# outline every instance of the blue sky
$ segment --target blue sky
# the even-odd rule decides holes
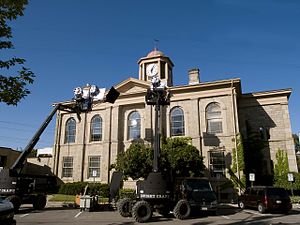
[[[146,1],[136,0],[42,0],[31,0],[25,10],[25,15],[10,23],[12,27],[15,50],[5,51],[5,54],[25,58],[26,64],[36,75],[35,83],[28,88],[33,92],[16,107],[0,103],[0,146],[22,149],[24,147],[52,109],[52,103],[73,98],[73,88],[88,83],[108,88],[130,77],[138,78],[138,61],[154,48],[154,39],[159,39],[158,48],[171,58],[175,65],[173,73],[175,85],[183,85],[188,83],[188,70],[192,68],[200,68],[202,82],[241,77],[243,93],[288,88],[293,89],[289,105],[293,133],[298,133],[300,129],[299,109],[300,89],[300,28],[300,1],[294,0],[189,0],[185,1],[159,0]],[[43,135],[37,147],[51,146],[53,144],[55,119]]]

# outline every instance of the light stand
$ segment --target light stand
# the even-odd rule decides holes
[[[77,86],[74,90],[74,99],[76,103],[76,107],[82,112],[90,111],[92,108],[92,102],[97,100],[99,101],[108,102],[113,104],[120,94],[114,87],[111,87],[108,93],[105,96],[105,88],[99,88],[95,85],[91,85],[87,84],[84,88],[78,87]]]
[[[151,88],[147,90],[146,99],[147,106],[148,105],[154,105],[155,107],[155,124],[154,133],[155,131],[154,138],[154,149],[153,168],[153,172],[158,172],[159,170],[158,162],[160,153],[160,116],[161,106],[168,105],[170,104],[170,95],[168,91],[167,90],[167,86],[163,83],[155,76],[153,77],[152,78],[152,83]]]

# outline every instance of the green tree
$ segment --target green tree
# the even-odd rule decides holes
[[[178,177],[184,177],[203,176],[202,173],[205,167],[203,161],[203,157],[199,155],[199,150],[191,144],[192,139],[188,137],[177,137],[175,138],[167,138],[163,143],[161,153],[161,170],[168,172],[166,173],[172,172],[172,175]]]
[[[17,105],[21,99],[27,96],[30,92],[27,88],[27,84],[32,84],[34,80],[34,73],[24,66],[25,59],[14,57],[9,57],[5,59],[0,59],[0,102],[4,102],[8,105]],[[20,16],[23,16],[23,12],[28,2],[27,0],[0,0],[0,50],[11,49],[14,47],[11,39],[13,38],[11,28],[8,24],[8,22],[16,19]]]
[[[282,187],[286,189],[299,189],[300,187],[300,174],[294,172],[292,173],[294,177],[294,182],[292,183],[288,181],[288,177],[289,169],[287,152],[284,150],[278,149],[276,153],[276,162],[274,166],[274,186],[278,187]]]
[[[276,162],[274,166],[274,175],[277,177],[287,177],[287,175],[289,171],[288,159],[287,152],[283,150],[279,149],[278,149],[276,153]]]
[[[239,132],[236,136],[236,140],[233,139],[233,141],[236,141],[237,148],[233,148],[232,151],[232,163],[231,167],[228,171],[232,182],[233,182],[234,186],[243,189],[246,187],[246,178],[244,174],[243,173],[245,169],[244,150],[244,148],[242,136]],[[238,168],[239,171],[237,171],[237,166]],[[238,176],[235,174],[238,173]]]
[[[133,179],[144,178],[146,178],[149,173],[151,172],[152,168],[152,150],[148,147],[143,144],[139,143],[132,143],[129,148],[125,152],[118,154],[116,162],[116,164],[112,166],[118,171],[122,171],[126,180],[129,176]]]
[[[174,176],[201,176],[204,168],[203,159],[199,154],[198,149],[191,144],[191,138],[167,138],[163,143],[161,150],[160,157],[160,171],[167,176],[173,175]],[[131,177],[133,179],[146,178],[152,170],[153,160],[153,151],[151,148],[140,143],[133,143],[125,152],[118,155],[117,157],[116,164],[112,167],[124,173],[125,178]]]
[[[293,134],[293,138],[295,147],[296,154],[297,153],[300,153],[300,147],[299,138],[297,134]],[[300,156],[297,154],[296,157],[298,169],[299,173],[300,171]]]

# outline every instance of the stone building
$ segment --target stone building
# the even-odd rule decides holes
[[[200,69],[192,69],[188,71],[189,83],[181,86],[173,86],[173,64],[171,59],[158,50],[154,50],[138,61],[139,71],[138,78],[129,78],[113,86],[121,93],[119,97],[114,104],[99,102],[94,102],[92,111],[81,114],[81,120],[74,114],[61,111],[57,112],[53,170],[64,182],[89,181],[109,182],[111,177],[109,167],[115,160],[118,153],[126,150],[134,139],[140,139],[147,143],[153,143],[154,113],[154,108],[145,103],[146,90],[151,86],[151,79],[146,74],[152,70],[154,65],[160,79],[167,84],[171,93],[171,103],[163,111],[161,116],[162,134],[167,137],[180,136],[187,136],[192,138],[192,144],[196,146],[204,157],[209,177],[214,181],[219,182],[226,178],[226,168],[230,167],[232,150],[236,145],[235,137],[239,133],[247,135],[246,127],[250,125],[253,130],[264,132],[269,143],[268,149],[264,156],[267,174],[272,172],[272,163],[275,159],[275,155],[278,148],[286,150],[288,154],[289,166],[291,171],[297,171],[297,167],[289,115],[288,104],[291,89],[286,89],[246,94],[242,93],[241,81],[239,78],[206,82],[201,82]],[[72,104],[72,102],[64,102],[64,104]]]
[[[10,168],[18,157],[19,157],[20,153],[20,151],[12,150],[14,149],[4,147],[0,147],[0,169],[5,168]]]

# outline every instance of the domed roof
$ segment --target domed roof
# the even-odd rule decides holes
[[[156,49],[155,49],[153,50],[152,51],[148,53],[147,57],[163,56],[164,56],[164,53]]]

